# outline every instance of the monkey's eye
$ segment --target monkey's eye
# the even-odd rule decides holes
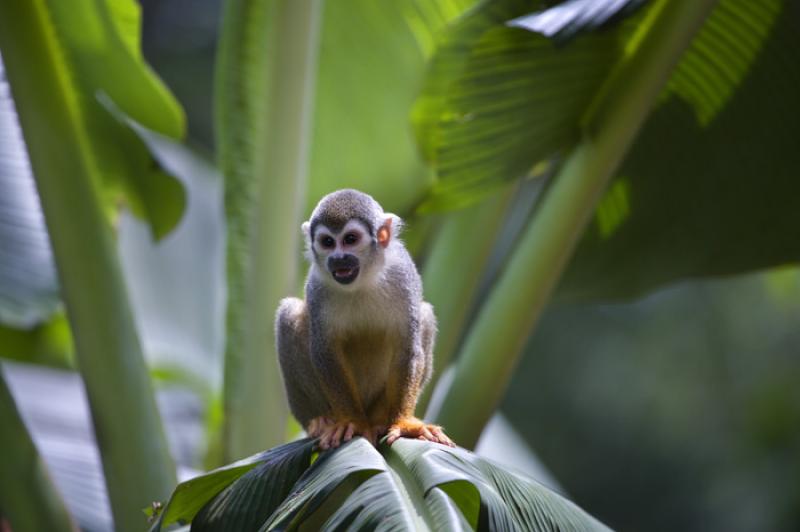
[[[320,245],[324,248],[329,249],[335,247],[335,241],[333,237],[326,235],[327,236],[322,236],[319,240]]]
[[[359,235],[351,232],[352,233],[348,233],[344,236],[343,241],[345,245],[352,245],[356,244],[359,240]]]

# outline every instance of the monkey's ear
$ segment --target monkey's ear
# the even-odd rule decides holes
[[[303,235],[306,242],[310,242],[310,223],[308,221],[301,223],[301,230]]]
[[[378,228],[378,243],[383,248],[387,247],[392,240],[392,226],[394,223],[395,229],[399,229],[399,224],[395,224],[394,221],[400,219],[393,214],[387,214],[386,220],[384,220],[383,225]]]

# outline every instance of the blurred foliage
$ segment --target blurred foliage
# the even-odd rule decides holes
[[[184,115],[180,106],[144,61],[139,50],[139,6],[132,0],[108,3],[80,2],[68,5],[58,2],[42,3],[31,10],[42,17],[41,29],[47,40],[35,43],[22,40],[4,43],[3,53],[6,63],[24,61],[25,47],[38,50],[52,62],[60,84],[43,90],[61,90],[82,136],[69,141],[86,143],[91,149],[89,154],[103,181],[93,184],[98,187],[111,217],[122,202],[135,213],[148,219],[156,237],[162,237],[178,222],[183,209],[183,189],[175,180],[166,175],[152,159],[147,149],[126,126],[118,121],[103,108],[97,96],[103,93],[137,122],[154,131],[175,138],[182,137],[184,130]],[[15,89],[14,97],[18,107],[27,106],[30,96],[21,86]],[[29,16],[22,12],[10,12],[19,22]],[[45,74],[41,69],[31,69],[32,79]]]
[[[452,0],[436,2],[421,0],[402,0],[387,2],[354,0],[343,2],[327,2],[324,7],[314,117],[313,142],[308,194],[304,212],[310,212],[318,198],[334,189],[351,185],[379,197],[388,210],[403,213],[413,209],[432,180],[419,156],[408,120],[408,112],[421,84],[426,59],[444,25],[473,4],[474,0]],[[213,150],[211,81],[221,3],[216,0],[206,0],[199,9],[196,0],[144,0],[144,54],[169,84],[187,110],[190,137]]]
[[[176,481],[174,464],[167,446],[120,269],[111,224],[122,204],[147,220],[155,239],[163,236],[176,225],[184,210],[184,188],[155,163],[147,148],[126,124],[116,119],[100,101],[111,102],[143,126],[172,138],[183,136],[185,116],[176,100],[149,68],[139,53],[139,5],[133,0],[110,2],[85,1],[68,3],[38,0],[30,2],[0,2],[0,48],[52,245],[60,285],[89,402],[116,529],[121,531],[141,529],[141,516],[137,507],[166,495]]]
[[[754,3],[743,0],[722,0],[714,9],[674,71],[655,110],[625,160],[582,241],[560,287],[558,297],[565,301],[629,298],[679,278],[736,273],[800,259],[800,202],[795,169],[798,164],[795,139],[800,135],[800,109],[795,95],[800,89],[800,70],[796,42],[800,13],[797,3],[772,0]],[[437,171],[437,179],[423,209],[440,209],[474,202],[509,180],[543,175],[548,163],[556,164],[580,138],[591,138],[600,124],[611,117],[596,105],[598,91],[613,65],[629,56],[638,43],[638,31],[647,24],[647,9],[612,30],[601,30],[620,10],[631,12],[640,2],[586,2],[571,0],[546,11],[520,16],[532,10],[532,3],[520,0],[486,2],[447,30],[442,48],[435,54],[414,112],[415,125],[424,153]],[[582,34],[587,28],[600,30]]]
[[[620,11],[630,11],[642,2],[602,2],[578,0],[529,16],[522,29],[518,17],[541,9],[540,3],[523,0],[497,0],[483,3],[447,29],[431,62],[413,112],[414,125],[422,151],[436,172],[437,180],[420,208],[424,211],[458,208],[474,203],[507,182],[529,176],[537,165],[565,152],[581,138],[581,119],[598,96],[599,89],[621,57],[635,24],[615,25],[612,31],[594,31],[617,19]],[[557,46],[551,36],[581,35],[566,46]]]
[[[454,438],[471,447],[504,394],[523,347],[548,302],[602,194],[655,103],[667,79],[716,4],[715,0],[657,1],[647,11],[631,33],[629,19],[610,30],[581,35],[559,49],[535,32],[528,41],[532,46],[520,54],[513,53],[518,43],[503,24],[493,24],[476,38],[466,37],[461,55],[475,53],[461,72],[455,71],[455,80],[478,78],[482,79],[459,100],[468,120],[463,120],[463,130],[441,144],[446,152],[472,147],[477,159],[460,161],[463,182],[451,183],[458,198],[461,188],[483,188],[515,178],[502,168],[507,156],[524,154],[518,140],[538,127],[537,121],[525,125],[509,113],[504,98],[491,97],[494,87],[509,87],[508,97],[526,106],[526,111],[534,116],[561,107],[562,111],[553,113],[553,138],[542,129],[532,134],[556,145],[566,142],[559,132],[562,128],[576,136],[574,146],[564,144],[565,155],[500,276],[485,301],[472,328],[467,332],[452,381],[436,420],[446,425]],[[596,52],[609,52],[609,61],[593,76],[587,75],[598,56]],[[520,76],[526,83],[538,77],[535,104],[521,87]],[[581,25],[592,27],[581,14],[588,3],[572,2],[576,6],[569,18],[582,20]],[[569,87],[561,85],[558,72],[575,70],[576,80]],[[536,16],[548,25],[564,22],[550,17],[553,7]],[[626,2],[602,2],[612,12],[625,6]],[[562,106],[571,99],[563,95],[575,88],[576,106]],[[486,138],[510,123],[515,124],[495,139]],[[490,166],[496,166],[487,183],[480,175]],[[498,1],[484,5],[487,9],[516,3]],[[513,147],[506,155],[496,156],[502,145]],[[483,116],[487,118],[482,127],[469,127]],[[584,50],[586,55],[573,56],[574,50]],[[485,353],[495,351],[498,355],[488,358]],[[535,143],[524,148],[534,151]],[[603,34],[605,40],[592,39]],[[561,64],[558,57],[570,60]]]
[[[27,431],[14,399],[6,383],[3,368],[0,366],[0,424],[3,428],[2,452],[0,452],[0,476],[3,480],[0,485],[0,527],[10,532],[12,525],[15,530],[44,530],[69,532],[77,530],[38,452],[36,444]]]
[[[2,348],[0,356],[9,359],[67,368],[75,368],[72,337],[66,317],[62,314],[57,314],[47,321],[26,329],[17,328],[0,325],[0,344]]]
[[[17,328],[29,328],[46,319],[56,311],[60,302],[56,277],[49,241],[21,131],[3,66],[0,58],[0,323]]]
[[[527,349],[502,408],[571,495],[593,514],[618,530],[668,530],[791,531],[800,528],[800,345],[800,270],[793,268],[727,279],[687,283],[652,294],[639,302],[614,305],[561,305],[547,312]]]
[[[39,169],[48,164],[64,168],[56,147],[66,146],[73,152],[85,152],[96,175],[87,176],[103,201],[107,215],[114,221],[121,205],[147,220],[154,236],[161,238],[176,225],[184,209],[184,189],[175,179],[165,173],[126,123],[113,117],[100,101],[111,102],[141,124],[164,135],[179,137],[183,134],[184,118],[182,108],[145,63],[139,50],[139,7],[134,1],[111,3],[80,2],[73,6],[46,2],[21,10],[12,9],[3,16],[20,24],[36,24],[44,38],[37,42],[26,42],[36,38],[31,31],[4,43],[5,61],[25,67],[36,90],[28,90],[23,79],[16,79],[16,106],[37,106],[36,116],[51,115],[44,129],[31,117],[26,125],[26,136],[44,139],[56,129],[54,110],[36,103],[41,91],[49,105],[63,96],[77,134],[60,136],[56,144],[39,151]],[[23,330],[38,327],[59,309],[59,295],[52,254],[35,188],[30,161],[4,66],[0,63],[0,323]],[[51,63],[30,67],[27,60],[35,54]],[[49,83],[48,67],[59,83]],[[36,337],[25,342],[36,343]]]
[[[702,276],[717,276],[800,261],[800,152],[796,149],[800,131],[800,58],[797,44],[800,33],[800,3],[773,0],[754,3],[741,0],[722,0],[679,65],[666,89],[660,106],[652,113],[610,186],[563,279],[558,294],[562,300],[604,300],[634,297],[677,279]]]

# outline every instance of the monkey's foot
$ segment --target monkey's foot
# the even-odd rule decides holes
[[[424,440],[442,444],[451,447],[455,447],[454,443],[444,432],[441,426],[431,424],[427,424],[415,417],[407,417],[399,420],[392,425],[388,430],[386,443],[391,446],[395,441],[401,437]]]
[[[311,420],[306,428],[306,431],[309,437],[316,438],[320,436],[326,428],[334,424],[333,420],[331,418],[324,416],[319,416]]]
[[[319,441],[318,445],[321,450],[325,450],[337,448],[343,443],[349,441],[355,437],[362,436],[375,446],[377,439],[377,433],[375,429],[366,427],[353,421],[347,420],[333,422],[323,427],[319,436]]]

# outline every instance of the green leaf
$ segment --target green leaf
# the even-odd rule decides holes
[[[524,177],[541,175],[547,167],[543,163],[570,148],[579,138],[582,119],[611,68],[620,57],[629,32],[628,25],[617,31],[602,31],[587,33],[574,38],[567,46],[558,46],[546,35],[590,29],[613,21],[641,2],[569,2],[520,20],[534,6],[523,0],[504,0],[486,3],[462,19],[451,29],[434,57],[413,115],[419,142],[439,177],[430,195],[421,206],[422,210],[462,207],[478,200],[508,181]],[[508,20],[541,33],[507,26]]]
[[[453,493],[462,511],[467,515],[475,515],[475,497],[471,490],[476,488],[480,496],[480,528],[486,527],[490,530],[534,530],[541,531],[574,530],[609,530],[605,526],[572,503],[540,484],[518,473],[504,469],[461,448],[449,449],[412,440],[400,440],[392,446],[411,467],[418,480],[426,490],[438,486],[446,492]]]
[[[402,489],[402,483],[389,472],[382,472],[370,477],[356,488],[345,501],[323,524],[322,529],[333,530],[347,528],[355,530],[374,530],[380,526],[390,530],[431,530],[424,520],[418,516],[411,498]],[[444,523],[440,530],[453,530]]]
[[[270,516],[287,496],[295,483],[308,468],[311,462],[314,441],[306,439],[283,446],[260,458],[257,467],[249,471],[202,509],[192,522],[192,529],[198,531],[224,532],[228,531],[255,530]]]
[[[44,91],[63,91],[69,103],[73,118],[79,122],[83,131],[80,138],[65,141],[85,143],[102,180],[93,184],[102,188],[107,211],[112,218],[121,202],[126,203],[134,213],[149,220],[155,238],[161,238],[176,225],[183,210],[183,188],[154,164],[146,148],[131,130],[116,120],[105,110],[95,96],[103,92],[135,121],[154,131],[175,138],[182,136],[184,131],[183,111],[166,88],[144,62],[139,49],[140,8],[134,0],[98,1],[82,0],[68,3],[43,1],[30,5],[26,14],[15,11],[2,15],[8,17],[36,17],[35,21],[48,36],[46,52],[57,67],[61,81],[60,86],[41,86]],[[23,35],[13,41],[6,41],[2,51],[7,60],[31,47],[31,35]],[[17,106],[35,105],[28,91],[14,90]],[[32,68],[31,75],[35,79],[39,71]]]
[[[783,0],[765,0],[758,2],[749,2],[742,0],[722,0],[708,18],[677,66],[665,90],[664,100],[669,100],[670,96],[677,96],[693,107],[698,123],[706,127],[727,104],[746,76],[769,36],[782,9]]]
[[[323,503],[341,488],[345,490],[337,492],[338,497],[349,494],[352,490],[372,476],[386,470],[385,462],[373,446],[360,437],[343,445],[335,451],[324,453],[302,477],[283,504],[278,507],[261,529],[265,530],[295,528],[304,522],[312,519],[316,521],[323,520],[333,512],[334,508],[326,508]],[[316,511],[327,510],[322,516],[315,515]]]
[[[391,449],[385,447],[380,450],[386,460],[382,466],[382,470],[358,486],[325,522],[323,529],[334,529],[345,526],[357,530],[371,530],[379,527],[390,530],[465,530],[465,519],[450,501],[445,497],[427,496],[424,489],[413,476],[409,467],[397,453],[393,453]]]
[[[259,496],[257,503],[275,506],[275,497],[279,496],[284,497],[300,475],[310,465],[312,445],[311,440],[299,440],[252,456],[181,483],[175,490],[156,523],[151,530],[155,532],[176,523],[189,523],[200,513],[196,526],[213,526],[220,512],[231,511],[240,519],[246,515],[236,513],[241,508],[232,505],[236,503],[235,496],[245,492],[249,497],[244,503],[248,509],[257,511],[250,502],[254,494]],[[244,484],[235,491],[226,490],[233,482],[242,477]],[[218,494],[220,497],[207,506]]]
[[[524,16],[508,21],[507,25],[511,27],[517,27],[540,33],[553,39],[560,44],[564,44],[570,39],[583,32],[604,28],[628,16],[648,0],[599,1],[591,0],[567,0],[554,5],[543,11]]]
[[[500,467],[467,451],[415,440],[400,439],[390,447],[382,445],[377,450],[363,438],[357,438],[337,449],[323,453],[308,469],[312,440],[301,440],[249,458],[246,465],[233,465],[179,485],[154,531],[176,522],[191,522],[192,530],[293,530],[297,529],[402,530],[609,530],[572,503],[531,479]]]
[[[0,344],[2,348],[1,357],[24,362],[42,364],[66,368],[75,368],[72,338],[68,321],[63,314],[57,313],[48,321],[27,329],[21,329],[0,325]]]
[[[475,530],[477,526],[480,508],[480,499],[477,489],[467,481],[456,481],[450,483],[442,484],[429,490],[425,496],[425,500],[429,507],[435,522],[450,522],[452,530]]]
[[[183,185],[176,174],[165,171],[169,167],[169,163],[160,153],[159,146],[170,142],[180,145],[172,138],[150,129],[138,122],[125,112],[105,93],[98,93],[97,98],[100,103],[113,117],[121,125],[126,128],[126,135],[133,133],[139,141],[137,148],[143,152],[141,160],[147,161],[148,169],[137,169],[138,177],[130,182],[129,186],[134,188],[133,197],[144,199],[141,203],[130,204],[134,213],[149,220],[153,235],[156,239],[160,239],[170,232],[180,221],[186,206],[186,193]],[[136,162],[129,160],[130,167],[135,168]]]
[[[800,183],[796,177],[800,159],[795,140],[800,137],[800,105],[795,95],[800,91],[800,56],[797,44],[800,14],[796,3],[787,3],[780,12],[778,1],[752,3],[741,0],[721,0],[671,79],[661,106],[653,112],[603,199],[563,279],[558,294],[560,301],[606,300],[633,297],[682,278],[732,274],[800,260]]]
[[[797,137],[797,101],[796,6],[779,1],[721,0],[707,19],[673,73],[654,112],[605,196],[563,283],[559,296],[562,301],[630,297],[682,277],[733,273],[797,260],[796,218],[798,190],[792,171],[796,164],[790,139]],[[437,55],[414,114],[419,137],[440,178],[423,207],[433,209],[464,205],[484,196],[503,181],[541,173],[542,163],[567,152],[583,130],[590,134],[605,117],[605,110],[586,107],[615,63],[639,42],[627,21],[613,29],[586,34],[585,30],[612,22],[639,6],[640,2],[616,3],[625,8],[609,17],[610,2],[592,2],[580,11],[581,1],[564,2],[542,12],[509,21],[510,29],[502,21],[524,7],[521,2],[491,1],[458,23]],[[633,23],[649,23],[634,16]]]

